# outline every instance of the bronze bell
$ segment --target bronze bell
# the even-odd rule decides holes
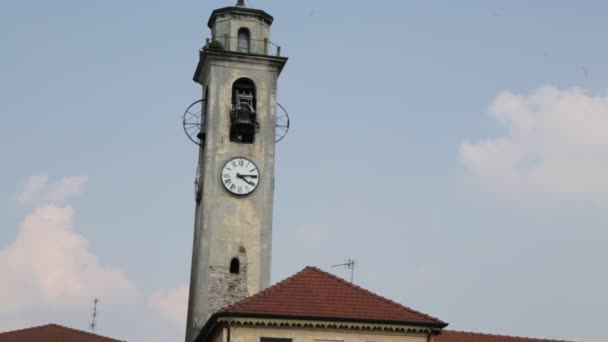
[[[230,135],[232,141],[246,143],[253,143],[256,130],[256,116],[249,106],[245,105],[237,105],[232,114],[232,119]]]

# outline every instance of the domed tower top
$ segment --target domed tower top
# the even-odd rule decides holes
[[[269,54],[270,31],[270,27],[273,21],[273,17],[265,11],[246,7],[244,0],[239,0],[235,6],[226,7],[214,10],[211,15],[208,21],[208,26],[212,32],[212,40],[221,43],[224,50],[255,54],[265,55]]]

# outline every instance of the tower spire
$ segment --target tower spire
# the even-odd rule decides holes
[[[238,0],[237,2],[237,6],[241,6],[243,7],[247,6],[245,4],[245,0]]]

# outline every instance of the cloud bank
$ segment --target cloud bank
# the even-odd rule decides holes
[[[81,317],[90,313],[93,298],[101,298],[104,322],[109,325],[117,318],[108,316],[138,316],[132,323],[133,327],[147,327],[145,332],[125,331],[114,323],[115,332],[109,334],[121,338],[131,335],[150,341],[161,341],[182,339],[185,326],[188,295],[188,284],[171,289],[154,291],[150,294],[142,294],[136,285],[117,267],[104,265],[91,249],[86,238],[74,230],[75,209],[64,203],[81,192],[88,180],[87,176],[65,177],[52,183],[46,175],[31,176],[16,196],[17,203],[33,207],[19,226],[15,240],[6,247],[0,247],[0,331],[13,330],[52,322],[65,324],[82,330],[83,326],[68,323],[74,321],[68,317]],[[147,326],[154,321],[153,328]],[[102,333],[108,333],[107,326]]]
[[[516,194],[527,194],[534,193],[554,195],[566,198],[601,198],[608,195],[608,96],[590,96],[581,88],[562,90],[553,87],[541,87],[529,95],[519,95],[506,91],[498,95],[490,107],[494,117],[505,130],[504,135],[488,139],[484,141],[464,142],[460,147],[460,159],[467,169],[492,188],[501,193]]]
[[[170,320],[177,329],[184,329],[186,326],[187,306],[189,291],[189,286],[186,284],[167,290],[161,290],[153,292],[149,298],[148,303],[153,310],[165,318]]]
[[[0,316],[10,316],[14,319],[21,313],[32,309],[52,307],[56,309],[75,307],[89,304],[93,297],[102,297],[108,301],[134,297],[137,291],[134,284],[117,268],[102,265],[91,251],[87,239],[73,231],[74,210],[68,206],[61,206],[51,202],[62,202],[81,191],[82,186],[86,183],[86,176],[68,177],[49,185],[47,176],[35,176],[30,178],[25,187],[17,196],[17,200],[22,203],[48,202],[36,208],[26,216],[19,229],[15,241],[0,251],[0,273],[2,277],[0,284],[1,303]]]

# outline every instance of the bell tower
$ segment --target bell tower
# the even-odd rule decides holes
[[[201,108],[193,115],[189,107],[184,117],[184,128],[192,140],[199,145],[198,168],[195,182],[196,202],[193,248],[186,335],[186,342],[192,342],[211,314],[221,308],[247,296],[254,294],[270,285],[275,142],[277,138],[277,80],[288,58],[280,56],[280,48],[270,42],[270,28],[274,17],[261,10],[249,8],[240,0],[237,5],[213,10],[208,22],[211,35],[200,52],[200,56],[193,80],[202,86],[202,99],[192,105]]]

